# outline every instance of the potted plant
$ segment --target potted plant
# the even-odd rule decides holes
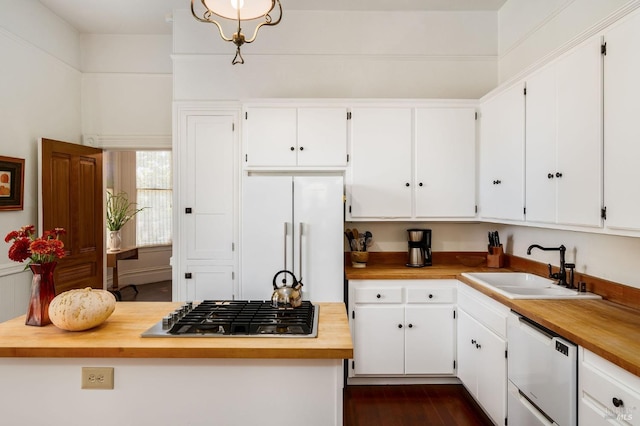
[[[112,251],[118,251],[121,247],[121,236],[120,232],[123,226],[138,213],[145,208],[137,208],[135,203],[129,201],[128,196],[126,192],[121,192],[114,194],[107,191],[107,228],[109,232],[109,249]]]

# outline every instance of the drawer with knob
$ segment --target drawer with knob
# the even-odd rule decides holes
[[[640,425],[640,377],[636,376],[591,352],[580,347],[579,382],[579,417],[588,422],[584,424],[595,425],[604,424]]]
[[[402,288],[398,287],[380,287],[378,288],[359,288],[355,289],[355,303],[403,303],[402,292]]]
[[[449,303],[455,303],[455,287],[429,288],[409,287],[407,290],[407,303],[428,303],[432,304]]]

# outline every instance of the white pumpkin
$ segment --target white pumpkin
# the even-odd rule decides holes
[[[98,290],[89,287],[82,289],[75,289],[64,292],[54,297],[49,306],[49,316],[53,324],[62,329],[70,331],[80,331],[89,329],[98,326],[108,319],[115,309],[116,299],[112,293],[104,290]]]

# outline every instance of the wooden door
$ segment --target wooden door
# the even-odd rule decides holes
[[[41,180],[40,194],[41,198],[39,225],[39,232],[57,227],[65,228],[67,232],[63,238],[66,254],[58,263],[55,273],[56,294],[75,288],[89,287],[102,289],[104,269],[104,235],[105,237],[102,156],[102,150],[81,145],[46,139],[41,139],[39,148]]]

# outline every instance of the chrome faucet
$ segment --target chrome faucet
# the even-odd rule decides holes
[[[533,244],[528,247],[527,251],[527,255],[530,255],[533,248],[537,248],[544,251],[560,251],[560,265],[559,270],[556,274],[552,272],[552,265],[548,263],[549,277],[555,279],[559,279],[557,284],[561,286],[573,288],[573,268],[575,268],[575,264],[567,264],[565,261],[566,246],[562,245],[558,247],[543,247],[537,244]],[[571,283],[567,283],[567,267],[571,268]]]

